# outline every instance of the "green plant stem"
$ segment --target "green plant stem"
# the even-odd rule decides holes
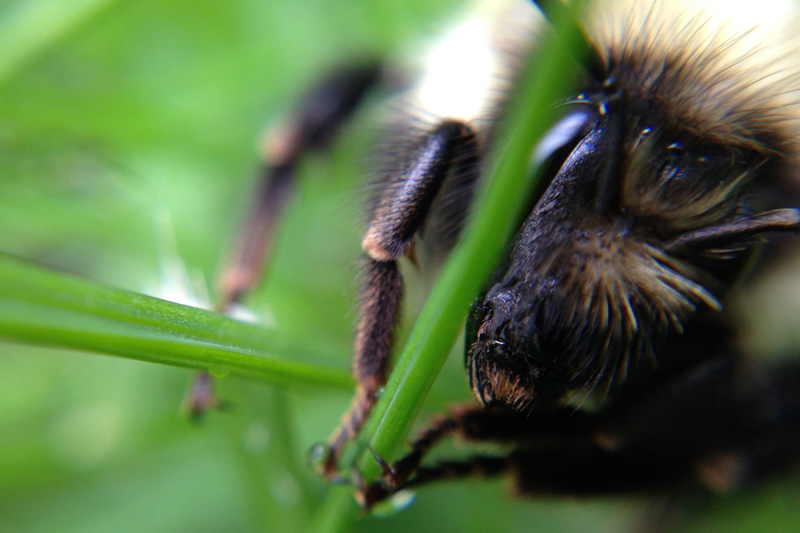
[[[26,343],[92,351],[175,366],[208,371],[215,375],[233,374],[284,384],[312,384],[345,388],[352,387],[352,380],[345,372],[325,367],[322,360],[337,360],[336,350],[308,339],[294,339],[255,325],[243,323],[218,314],[142,295],[109,288],[80,278],[50,271],[7,256],[0,256],[0,338]]]
[[[482,204],[471,220],[465,237],[454,251],[419,316],[386,387],[384,392],[362,434],[362,441],[379,456],[388,459],[395,456],[438,373],[457,339],[470,304],[481,289],[495,267],[499,257],[514,235],[529,206],[529,198],[519,191],[534,191],[536,175],[529,170],[534,147],[552,121],[553,105],[567,90],[565,66],[573,63],[572,57],[581,42],[576,34],[569,31],[558,31],[540,47],[547,53],[534,55],[525,69],[508,111],[508,119],[500,138],[509,140],[499,145],[494,159],[490,160],[488,167],[495,170]],[[357,516],[358,510],[354,500],[347,501],[341,490],[331,494],[325,509],[339,509],[339,517],[328,516],[327,531],[341,531],[343,525]],[[365,446],[361,447],[356,464],[365,479],[370,480],[379,473],[379,466]]]

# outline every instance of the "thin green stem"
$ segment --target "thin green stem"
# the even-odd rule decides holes
[[[218,314],[108,287],[72,276],[50,271],[7,256],[0,256],[0,337],[18,342],[92,351],[175,366],[208,371],[216,375],[233,374],[281,383],[326,385],[344,388],[352,387],[352,381],[344,372],[324,367],[323,360],[336,360],[336,350],[322,344],[291,338],[255,325],[239,322]]]
[[[565,65],[573,65],[572,56],[581,43],[580,36],[568,31],[558,31],[540,46],[547,53],[534,55],[524,71],[508,112],[508,119],[500,137],[508,141],[500,144],[487,168],[495,170],[482,204],[470,222],[467,233],[446,264],[439,280],[419,316],[382,396],[362,434],[362,439],[379,457],[392,458],[404,440],[428,392],[457,339],[470,304],[492,272],[502,252],[513,237],[529,205],[529,198],[519,191],[534,191],[536,176],[529,168],[533,149],[551,122],[554,102],[567,91]],[[333,492],[326,509],[339,509],[340,515],[334,518],[329,515],[329,531],[341,530],[343,524],[357,516],[358,511],[353,499],[347,501],[341,492]],[[368,480],[379,474],[379,466],[363,445],[356,462],[361,473]]]

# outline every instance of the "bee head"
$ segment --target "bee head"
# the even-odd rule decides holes
[[[787,54],[767,55],[751,41],[765,32],[711,20],[689,2],[678,12],[672,2],[621,2],[602,8],[623,11],[574,23],[583,36],[587,53],[579,60],[586,75],[579,95],[567,106],[570,128],[558,132],[546,163],[548,185],[522,226],[496,275],[474,307],[467,329],[466,361],[474,395],[486,405],[502,404],[522,411],[560,399],[570,391],[612,387],[645,361],[654,367],[660,346],[671,336],[680,334],[699,313],[721,310],[720,299],[744,269],[755,232],[738,231],[766,208],[785,207],[765,203],[760,192],[776,179],[796,149],[800,121],[787,118],[800,104],[796,92],[783,90],[797,77],[797,69],[786,67]],[[694,239],[697,246],[674,246]],[[561,10],[560,1],[545,5]],[[709,233],[728,237],[708,240]],[[609,25],[590,21],[620,21]]]

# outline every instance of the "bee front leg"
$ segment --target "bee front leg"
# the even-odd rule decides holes
[[[362,507],[368,509],[399,491],[440,480],[479,476],[484,477],[502,474],[514,470],[516,458],[511,462],[512,456],[473,456],[460,461],[440,460],[429,466],[420,466],[428,453],[442,440],[454,434],[468,442],[491,443],[515,445],[536,443],[540,446],[555,442],[560,446],[567,446],[590,441],[598,423],[597,416],[566,407],[546,412],[524,413],[508,409],[489,409],[476,405],[454,407],[449,415],[436,418],[410,445],[411,451],[391,465],[377,457],[384,473],[378,481],[360,487],[357,498]]]

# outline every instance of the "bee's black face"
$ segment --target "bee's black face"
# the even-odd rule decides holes
[[[603,112],[567,157],[522,227],[495,281],[475,304],[468,328],[466,361],[474,394],[485,405],[502,404],[523,411],[553,403],[573,389],[593,390],[623,380],[630,369],[655,360],[655,352],[669,333],[682,331],[689,319],[701,309],[719,309],[718,293],[708,275],[690,261],[665,249],[665,242],[687,230],[727,222],[743,205],[735,190],[748,170],[738,168],[735,158],[697,158],[658,128],[642,125],[648,118],[623,119],[627,108],[619,91],[613,106],[602,100]],[[673,211],[691,210],[695,217],[683,216],[684,224],[671,223]],[[656,213],[659,199],[676,205],[672,209]]]

